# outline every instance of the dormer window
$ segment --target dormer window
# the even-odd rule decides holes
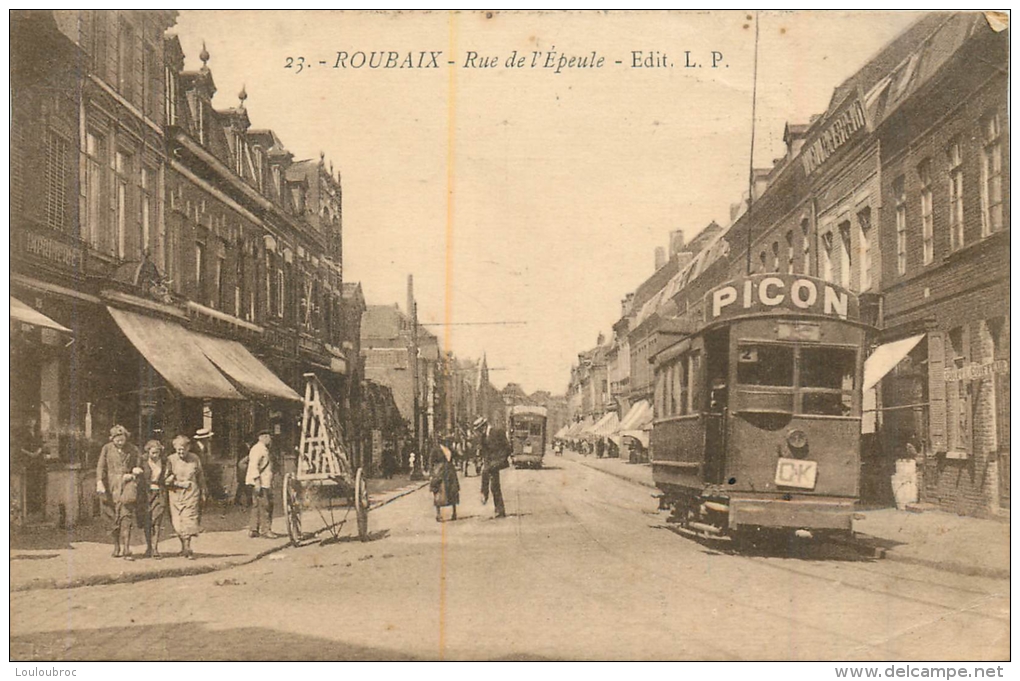
[[[304,205],[305,201],[304,188],[301,184],[295,182],[291,187],[293,209],[296,214],[300,215],[304,213]]]

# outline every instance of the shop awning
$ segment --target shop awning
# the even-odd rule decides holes
[[[12,296],[10,298],[10,319],[19,322],[42,328],[46,328],[66,333],[72,333],[71,330],[61,325]]]
[[[619,429],[621,433],[630,430],[638,430],[642,429],[652,421],[652,409],[650,403],[646,400],[640,400],[634,404],[624,417],[620,424]]]
[[[195,339],[196,335],[179,324],[108,307],[108,311],[123,333],[139,352],[166,381],[185,397],[219,399],[244,399],[201,349]]]
[[[592,438],[601,436],[600,429],[606,425],[609,421],[611,416],[615,418],[615,412],[610,412],[599,418],[599,419],[582,430],[581,435],[585,437]]]
[[[571,427],[569,425],[565,425],[559,429],[554,436],[554,438],[560,438],[564,437]]]
[[[243,345],[236,341],[217,338],[185,330],[193,337],[204,355],[222,372],[248,392],[265,397],[301,402],[302,398],[279,378]]]
[[[879,347],[865,360],[863,390],[867,391],[874,387],[880,381],[901,361],[915,348],[924,336],[924,334],[914,336],[884,344]]]
[[[619,427],[619,418],[615,412],[608,412],[602,419],[599,424],[594,430],[595,434],[599,436],[607,436],[617,431]]]

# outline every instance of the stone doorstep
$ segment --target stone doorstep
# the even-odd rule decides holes
[[[28,591],[42,589],[65,589],[123,583],[131,583],[156,579],[197,575],[245,565],[292,546],[288,538],[253,555],[249,555],[239,559],[222,561],[215,563],[193,563],[184,566],[161,568],[150,571],[144,571],[97,574],[74,580],[60,580],[52,579],[31,581],[16,585],[11,585],[10,592]],[[370,505],[370,510],[375,510],[405,496],[417,491],[428,484],[428,482],[411,484],[385,494],[383,500]],[[329,527],[324,527],[310,534],[315,537],[329,530]],[[240,533],[246,530],[237,530],[230,534]]]

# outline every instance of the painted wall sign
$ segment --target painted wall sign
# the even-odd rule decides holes
[[[850,99],[829,119],[819,133],[806,144],[800,155],[801,160],[806,174],[810,175],[822,165],[840,148],[850,140],[861,130],[867,127],[867,120],[864,107],[859,98],[855,96]]]
[[[798,275],[774,273],[756,275],[736,280],[720,286],[708,293],[705,308],[706,322],[740,315],[773,312],[784,312],[837,317],[841,319],[859,320],[859,301],[856,295],[843,288],[820,279]]]
[[[946,381],[979,381],[991,378],[996,374],[1007,375],[1010,373],[1008,360],[1002,359],[980,365],[974,362],[959,368],[949,368],[945,369],[944,376]]]

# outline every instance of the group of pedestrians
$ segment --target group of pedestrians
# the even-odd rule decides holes
[[[121,424],[110,429],[110,441],[102,448],[97,465],[96,491],[101,496],[104,515],[108,521],[113,544],[113,557],[134,560],[131,548],[131,537],[134,529],[139,526],[144,533],[146,545],[145,557],[160,559],[159,542],[167,514],[181,546],[180,555],[190,560],[196,559],[191,542],[202,530],[202,510],[209,497],[202,453],[206,451],[203,441],[213,434],[207,429],[200,429],[193,438],[182,434],[172,438],[172,454],[164,456],[164,445],[155,438],[146,442],[141,453],[129,442],[130,432]],[[272,482],[273,472],[269,448],[272,440],[270,430],[263,430],[243,461],[245,472],[244,483],[251,492],[252,501],[249,536],[277,538],[271,529],[273,508]]]
[[[484,506],[492,495],[496,518],[506,517],[499,473],[510,465],[511,446],[505,430],[492,427],[484,417],[479,417],[472,425],[473,437],[460,454],[465,457],[473,454],[481,463],[481,501]],[[451,520],[457,520],[456,508],[460,501],[460,485],[457,475],[457,458],[455,454],[456,447],[451,443],[433,446],[431,458],[432,470],[430,489],[433,494],[437,522],[443,522],[441,508],[448,506],[452,507]]]

